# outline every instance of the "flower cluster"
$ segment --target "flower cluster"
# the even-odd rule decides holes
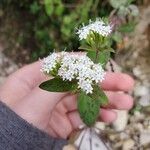
[[[111,26],[106,24],[105,22],[104,24],[104,21],[98,19],[94,22],[90,22],[87,26],[83,26],[83,27],[77,30],[77,34],[79,35],[79,39],[81,40],[86,39],[89,34],[91,34],[91,30],[92,31],[99,34],[100,35],[105,36],[105,37],[109,35],[112,31],[112,27]]]
[[[104,80],[105,72],[102,67],[101,64],[94,64],[94,62],[88,57],[84,54],[80,54],[79,52],[78,54],[72,53],[68,53],[63,52],[59,53],[53,53],[47,57],[43,59],[42,67],[42,71],[47,74],[51,75],[51,73],[58,65],[59,67],[57,71],[57,75],[55,76],[58,76],[64,80],[68,81],[72,81],[73,80],[77,81],[78,87],[80,89],[81,89],[88,94],[88,93],[92,93],[93,89],[93,84],[95,84]]]

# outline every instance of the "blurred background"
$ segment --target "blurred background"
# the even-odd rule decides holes
[[[123,71],[133,76],[136,82],[134,90],[132,94],[135,100],[135,104],[133,108],[130,112],[122,111],[118,112],[119,119],[110,126],[102,123],[98,126],[103,126],[106,131],[105,136],[115,150],[119,149],[128,150],[150,150],[150,1],[148,0],[72,0],[0,0],[0,84],[2,84],[7,76],[25,64],[32,62],[47,55],[55,49],[55,51],[60,51],[64,50],[69,51],[78,51],[79,41],[75,33],[76,29],[84,23],[88,23],[90,19],[94,20],[98,17],[108,17],[110,21],[114,26],[114,30],[112,36],[112,47],[115,49],[116,53],[112,55],[113,60],[119,65],[114,64],[114,71]]]

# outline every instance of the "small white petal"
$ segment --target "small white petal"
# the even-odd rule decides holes
[[[112,27],[110,25],[106,25],[102,20],[98,20],[98,19],[94,22],[90,21],[88,25],[86,26],[81,27],[83,28],[78,29],[77,34],[79,35],[79,39],[82,40],[87,38],[87,37],[91,32],[92,31],[99,34],[100,35],[107,37],[112,31]]]
[[[93,87],[91,86],[95,83],[101,82],[104,80],[105,72],[102,67],[101,64],[94,64],[92,60],[91,62],[91,59],[85,55],[81,55],[72,53],[67,53],[61,52],[63,53],[54,53],[49,56],[45,58],[44,58],[42,66],[42,71],[46,73],[46,74],[50,74],[50,72],[54,69],[55,69],[58,63],[60,64],[60,68],[57,68],[58,70],[58,75],[64,80],[73,81],[71,80],[76,80],[79,88],[81,89],[88,94],[93,92]]]

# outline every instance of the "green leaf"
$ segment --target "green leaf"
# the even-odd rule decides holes
[[[110,59],[111,49],[109,50],[101,51],[99,54],[99,63],[103,64],[103,66],[105,66],[109,60]]]
[[[90,51],[93,51],[91,47],[89,46],[80,46],[78,49]]]
[[[96,62],[102,64],[104,67],[108,61],[109,61],[111,52],[113,51],[114,52],[111,48],[110,49],[102,51],[99,51],[97,58],[97,61]],[[95,62],[96,57],[96,52],[94,51],[89,51],[87,54],[88,57],[92,59],[91,60]]]
[[[108,99],[106,95],[102,89],[97,85],[96,84],[93,88],[93,93],[89,95],[92,99],[97,100],[100,106],[103,106],[108,104]]]
[[[56,15],[61,16],[64,10],[64,7],[62,3],[58,3],[60,4],[55,8],[55,11]]]
[[[94,100],[83,92],[82,91],[79,95],[78,100],[78,109],[80,116],[84,123],[88,126],[92,126],[96,121],[98,117],[99,113],[99,105],[97,100]]]
[[[121,25],[118,30],[119,31],[123,33],[128,33],[133,32],[136,25],[136,23],[134,22],[129,22],[129,23]]]
[[[128,0],[127,4],[129,5],[133,2],[137,0]]]
[[[114,49],[110,47],[111,48],[109,48],[104,51],[109,51],[110,52],[115,53],[115,50]]]
[[[39,87],[44,90],[51,92],[63,92],[72,91],[76,89],[76,84],[72,82],[68,81],[63,81],[62,79],[58,78],[53,78],[53,79],[46,81],[42,83],[41,83]]]
[[[115,42],[120,43],[122,40],[122,36],[120,32],[116,32],[112,34],[112,38]]]
[[[32,14],[35,14],[39,12],[40,10],[40,6],[35,0],[30,6],[30,10]]]
[[[91,60],[95,62],[96,56],[96,51],[89,51],[88,50],[87,55]]]
[[[128,0],[109,0],[109,2],[112,7],[117,9],[121,7],[121,6],[125,6],[128,2]]]
[[[51,0],[44,0],[45,10],[48,16],[51,16],[54,10],[53,1]]]

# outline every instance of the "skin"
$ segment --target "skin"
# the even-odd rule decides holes
[[[9,76],[5,83],[0,89],[0,96],[2,101],[21,117],[36,127],[46,132],[50,135],[54,137],[58,137],[66,139],[71,132],[78,127],[83,124],[81,120],[77,111],[77,105],[76,103],[77,99],[77,95],[73,95],[69,93],[60,93],[48,92],[43,90],[38,87],[41,82],[42,82],[48,79],[43,74],[40,70],[40,62],[36,62],[25,66],[16,72]],[[121,73],[115,73],[107,72],[106,77],[103,83],[101,83],[101,86],[105,91],[109,99],[109,103],[107,107],[100,109],[100,113],[99,120],[109,123],[114,121],[117,116],[113,109],[128,110],[133,107],[133,100],[131,96],[124,93],[130,91],[131,91],[134,85],[134,81],[129,75]]]

